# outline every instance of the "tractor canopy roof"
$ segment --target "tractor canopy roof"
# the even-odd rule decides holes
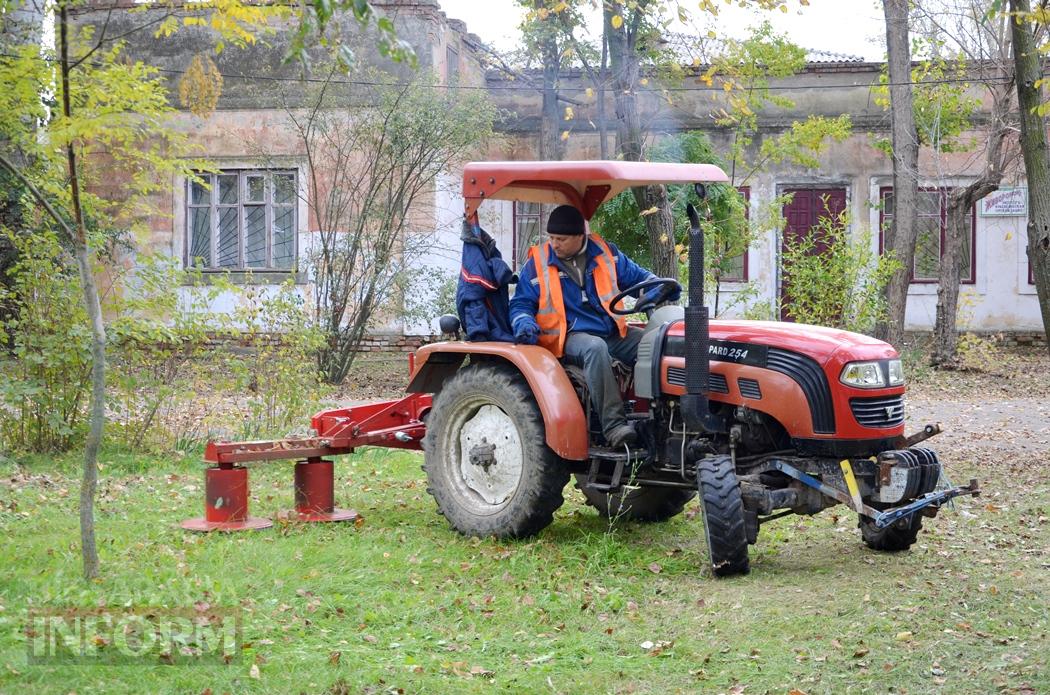
[[[718,166],[707,164],[665,163],[596,160],[592,161],[515,161],[475,162],[465,165],[463,176],[463,194],[468,218],[473,215],[484,200],[490,199],[573,205],[589,220],[600,205],[629,187],[657,184],[728,182],[728,177]]]

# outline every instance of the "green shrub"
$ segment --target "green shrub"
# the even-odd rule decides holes
[[[56,235],[49,230],[16,232],[0,227],[0,234],[16,251],[17,259],[8,269],[9,285],[0,288],[1,300],[9,310],[0,320],[0,339],[4,340],[5,364],[0,375],[0,450],[62,451],[74,446],[83,432],[84,410],[88,397],[90,374],[90,335],[77,272],[68,261]]]
[[[312,325],[293,283],[289,281],[275,289],[250,284],[236,289],[238,304],[231,316],[233,327],[247,349],[231,352],[227,358],[228,369],[233,378],[231,386],[244,395],[245,399],[238,436],[245,438],[287,435],[291,429],[300,434],[308,425],[308,416],[320,407],[321,381],[314,355],[324,342],[324,334]]]
[[[170,256],[139,255],[132,273],[122,278],[107,302],[107,313],[112,316],[107,329],[109,351],[108,388],[109,419],[115,426],[109,433],[132,450],[151,444],[165,444],[175,437],[168,427],[181,409],[187,407],[196,394],[201,362],[212,334],[223,329],[225,318],[209,310],[210,303],[220,291],[219,287],[201,286],[199,282],[179,292],[186,274]]]
[[[886,255],[880,256],[873,251],[871,232],[865,229],[851,241],[848,234],[849,218],[845,213],[837,218],[822,218],[806,235],[786,242],[782,260],[787,291],[786,307],[793,321],[838,328],[865,333],[871,331],[877,321],[886,314],[881,290],[900,263]]]

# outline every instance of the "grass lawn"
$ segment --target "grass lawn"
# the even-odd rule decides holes
[[[372,449],[349,458],[337,467],[339,499],[365,514],[365,525],[279,525],[275,530],[235,535],[193,535],[176,528],[178,520],[200,514],[201,476],[193,464],[106,455],[98,518],[104,578],[87,586],[79,577],[75,460],[29,462],[26,473],[9,466],[5,473],[0,590],[0,690],[7,692],[276,692],[542,692],[791,692],[1045,692],[1050,685],[1047,673],[1046,494],[990,511],[981,499],[957,503],[957,512],[935,519],[913,552],[886,556],[863,549],[850,515],[787,518],[764,530],[748,578],[716,581],[704,571],[702,530],[693,505],[681,518],[659,525],[619,525],[612,530],[573,493],[552,527],[535,540],[511,543],[465,539],[451,531],[423,488],[417,454]],[[27,607],[116,605],[188,607],[198,602],[243,607],[244,662],[225,665],[28,666],[23,631]],[[291,466],[272,464],[252,469],[253,511],[274,516],[290,502]]]
[[[518,542],[466,539],[451,530],[425,490],[418,454],[366,448],[337,462],[337,501],[364,514],[365,524],[307,525],[280,523],[269,531],[225,535],[184,533],[176,524],[202,512],[202,467],[194,459],[104,452],[97,516],[102,578],[90,584],[80,578],[77,456],[0,461],[0,692],[425,693],[503,692],[946,693],[1050,693],[1048,580],[1050,576],[1050,488],[1045,481],[1045,456],[1030,453],[996,457],[954,446],[942,453],[954,482],[980,477],[985,496],[957,501],[955,509],[929,521],[912,551],[888,556],[864,549],[853,516],[833,509],[813,517],[787,517],[763,527],[748,577],[717,581],[705,569],[703,533],[695,502],[668,524],[607,524],[571,489],[553,525],[533,540]],[[154,659],[120,665],[27,664],[25,631],[28,608],[102,605],[188,608],[200,603],[243,610],[243,658],[230,664],[165,665]],[[273,517],[291,505],[291,463],[269,463],[251,469],[252,513]]]

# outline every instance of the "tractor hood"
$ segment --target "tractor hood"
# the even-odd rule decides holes
[[[896,350],[887,343],[862,334],[836,329],[796,323],[764,321],[724,320],[711,320],[710,325],[710,340],[741,344],[764,345],[794,352],[810,357],[823,366],[830,361],[841,363],[857,360],[889,359],[898,357]],[[677,321],[669,327],[667,336],[685,338],[684,321]],[[718,359],[719,346],[714,343],[710,349],[710,357]]]

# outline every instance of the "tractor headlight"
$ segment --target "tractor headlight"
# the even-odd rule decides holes
[[[890,386],[896,386],[904,384],[904,375],[902,362],[899,358],[888,362],[888,382]]]
[[[878,362],[854,362],[846,365],[843,370],[840,379],[845,384],[861,388],[878,388],[886,386],[885,378]]]

